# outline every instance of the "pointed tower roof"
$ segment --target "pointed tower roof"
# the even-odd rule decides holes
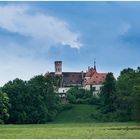
[[[94,57],[94,69],[96,72],[96,62]]]

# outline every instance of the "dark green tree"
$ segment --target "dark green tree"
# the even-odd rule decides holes
[[[101,105],[100,106],[103,114],[104,112],[105,114],[110,112],[114,112],[116,109],[116,103],[115,105],[116,101],[116,81],[113,75],[113,73],[108,73],[101,89],[101,93],[99,94],[100,100]]]
[[[91,98],[93,97],[93,93],[90,92],[90,91],[83,89],[79,87],[73,87],[67,91],[67,100],[71,103],[77,104],[81,103],[88,104],[89,103]]]
[[[11,106],[10,111],[10,116],[8,121],[11,123],[24,123],[26,119],[27,115],[25,111],[26,102],[28,101],[25,101],[25,97],[27,93],[26,86],[26,82],[23,82],[25,81],[18,79],[14,79],[16,80],[10,81],[6,84],[3,86],[2,91],[6,93],[8,94],[6,95],[8,95]]]
[[[9,117],[9,110],[10,104],[9,103],[9,99],[6,93],[3,93],[0,89],[0,123],[5,123]]]
[[[121,71],[120,75],[117,80],[117,94],[118,92],[117,97],[117,112],[116,112],[118,117],[117,117],[119,121],[127,121],[132,120],[132,101],[133,95],[132,97],[134,85],[138,82],[136,82],[137,76],[136,71],[131,68],[127,68],[129,69],[125,69]]]
[[[133,95],[132,100],[132,114],[133,120],[138,121],[140,121],[140,85],[138,86],[134,86],[133,92],[132,97]]]
[[[57,83],[53,77],[49,76],[47,78],[42,75],[39,75],[32,78],[27,82],[23,81],[24,80],[16,79],[14,80],[9,82],[3,86],[2,90],[8,94],[10,101],[11,105],[9,123],[45,123],[45,122],[53,120],[59,110],[60,104],[58,95],[57,97],[54,90],[56,86],[55,84]]]
[[[57,113],[59,109],[59,97],[57,96],[56,95],[54,91],[55,87],[55,79],[50,76],[45,77],[41,75],[38,75],[28,81],[28,89],[30,97],[30,104],[32,105],[31,110],[28,110],[31,114],[29,118],[29,122],[34,121],[31,123],[42,123],[53,120]],[[34,119],[34,120],[32,119],[33,117]]]

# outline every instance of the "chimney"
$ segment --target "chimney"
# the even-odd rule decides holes
[[[54,62],[55,66],[55,74],[58,75],[62,75],[62,61],[56,61]]]

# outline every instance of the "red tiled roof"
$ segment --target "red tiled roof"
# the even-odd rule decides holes
[[[96,74],[96,69],[92,68],[91,67],[85,75],[85,77],[91,77],[95,72]]]
[[[89,70],[85,75],[85,79],[84,84],[87,85],[93,85],[102,84],[105,80],[107,73],[98,73],[95,71],[97,70],[92,68],[90,69]]]

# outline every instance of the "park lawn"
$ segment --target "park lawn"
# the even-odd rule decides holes
[[[136,123],[65,123],[61,124],[60,123],[56,124],[44,124],[24,125],[0,125],[0,139],[8,139],[6,138],[16,139],[14,138],[21,139],[21,138],[28,139],[32,138],[34,139],[53,138],[53,139],[60,138],[58,139],[69,138],[86,138],[84,139],[91,138],[119,138],[117,139],[139,138],[140,140],[140,124]]]

